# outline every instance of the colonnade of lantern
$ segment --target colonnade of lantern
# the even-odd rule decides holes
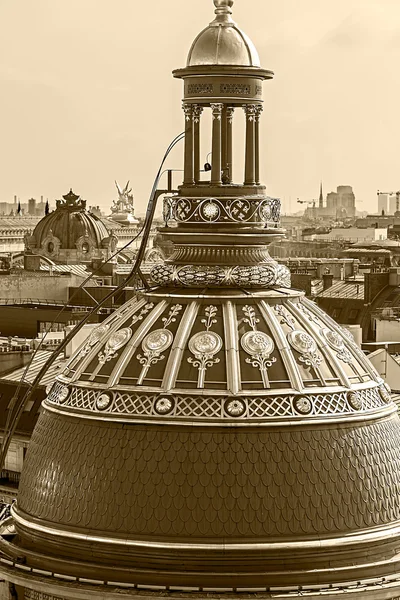
[[[235,107],[221,103],[211,103],[212,119],[211,175],[211,185],[217,185],[228,184],[232,183],[233,149],[232,135],[233,119]],[[200,183],[200,144],[201,116],[205,107],[199,104],[184,102],[183,107],[185,118],[184,185],[191,185]],[[262,104],[244,104],[242,108],[245,113],[246,124],[244,185],[256,185],[260,184],[259,161],[259,126],[262,109]]]

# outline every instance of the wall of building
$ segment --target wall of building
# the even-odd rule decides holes
[[[387,228],[379,228],[371,227],[365,228],[351,227],[349,228],[333,228],[329,234],[324,234],[321,236],[312,235],[312,239],[322,241],[348,241],[353,243],[359,241],[370,241],[387,239]]]
[[[400,342],[400,320],[396,320],[376,319],[376,342]]]
[[[376,296],[387,286],[389,285],[389,272],[383,273],[365,273],[364,278],[364,299],[366,304],[371,303]]]
[[[32,351],[6,351],[0,353],[0,374],[4,374],[10,371],[26,365],[30,360],[32,355]]]
[[[8,299],[19,300],[32,298],[44,300],[55,300],[64,302],[68,300],[68,288],[71,286],[78,286],[82,283],[82,278],[72,274],[58,275],[50,275],[46,274],[30,273],[22,271],[21,273],[5,275],[0,275],[0,299]]]
[[[24,305],[17,306],[7,305],[0,305],[0,331],[5,336],[18,336],[31,339],[36,338],[40,330],[40,323],[50,323],[54,321],[63,325],[76,320],[75,314],[73,315],[71,309],[66,309],[60,314],[60,307],[52,308],[39,305],[35,307]]]

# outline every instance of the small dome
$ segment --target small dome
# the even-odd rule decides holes
[[[193,43],[188,55],[187,66],[216,65],[232,65],[246,67],[260,67],[260,60],[255,46],[245,33],[238,28],[236,24],[231,18],[231,7],[234,0],[214,0],[216,17],[197,37]]]
[[[90,237],[97,248],[101,248],[101,242],[110,235],[103,222],[95,215],[86,210],[86,202],[71,191],[63,197],[63,200],[58,200],[56,210],[45,216],[37,225],[34,230],[32,235],[35,239],[36,247],[40,248],[45,240],[50,236],[59,239],[61,249],[74,249],[79,239],[86,236]]]

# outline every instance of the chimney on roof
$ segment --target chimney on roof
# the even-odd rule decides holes
[[[323,289],[324,291],[332,287],[333,283],[333,274],[329,273],[324,273],[322,277],[323,279]]]

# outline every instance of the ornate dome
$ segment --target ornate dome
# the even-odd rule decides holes
[[[231,17],[233,0],[214,0],[216,17],[195,39],[189,52],[187,63],[187,67],[206,65],[232,65],[246,67],[260,67],[260,60],[255,46],[245,33],[239,29]]]
[[[86,210],[86,202],[77,195],[71,189],[69,193],[63,196],[63,200],[56,200],[56,210],[46,215],[36,226],[31,236],[26,238],[26,249],[36,254],[41,254],[57,262],[80,262],[95,258],[100,258],[106,255],[106,249],[116,246],[116,239],[110,233],[102,221],[94,214]]]
[[[60,247],[66,249],[71,249],[76,247],[76,241],[87,233],[94,241],[98,249],[103,239],[109,237],[109,232],[101,220],[95,215],[86,210],[86,202],[71,191],[63,196],[63,200],[58,200],[56,204],[56,210],[45,216],[36,226],[33,232],[36,242],[40,246],[45,239],[49,236],[50,232],[60,240]]]
[[[196,76],[185,82],[190,101],[186,97],[184,180],[177,193],[164,199],[164,227],[159,230],[174,247],[164,264],[153,267],[152,278],[159,286],[138,293],[92,332],[49,389],[24,464],[17,503],[11,509],[16,535],[0,539],[0,569],[13,582],[25,577],[26,588],[40,589],[38,581],[46,572],[46,591],[57,597],[135,598],[147,592],[154,598],[173,598],[176,593],[201,600],[206,592],[225,593],[234,600],[249,591],[263,599],[317,596],[335,600],[351,591],[364,600],[392,600],[400,595],[400,420],[389,389],[349,334],[297,290],[290,289],[290,273],[270,258],[267,245],[281,235],[279,199],[268,197],[259,177],[259,130],[262,80],[270,78],[268,72],[243,73],[242,82],[215,80],[209,72],[219,73],[210,65],[207,82]],[[232,123],[234,111],[244,109],[246,119],[244,184],[232,183],[229,166],[232,161]],[[200,126],[202,110],[212,110],[212,165],[210,182],[200,179]],[[210,28],[223,38],[230,27],[230,0],[215,0],[217,18]],[[231,60],[244,61],[240,45]],[[25,576],[15,561],[22,561]]]

